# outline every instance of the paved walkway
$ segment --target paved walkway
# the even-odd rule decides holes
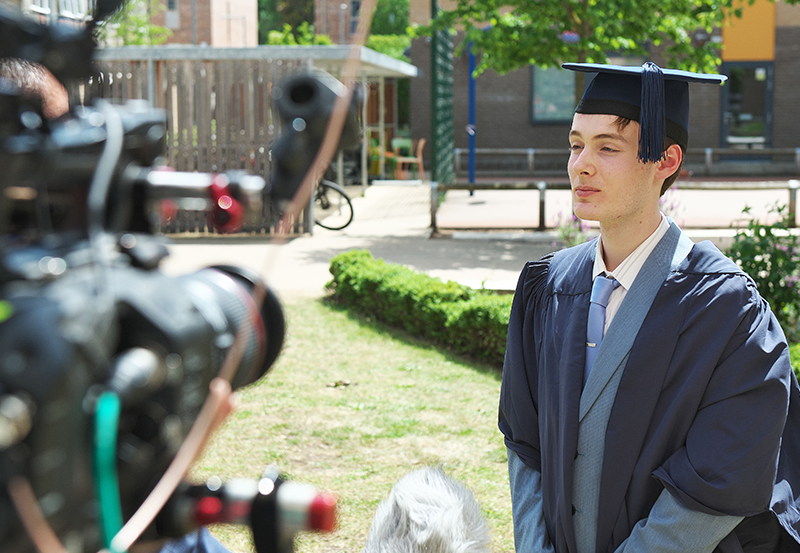
[[[325,283],[330,280],[329,260],[338,253],[356,248],[368,249],[376,257],[391,263],[398,263],[446,280],[452,280],[476,287],[513,290],[519,273],[525,262],[557,248],[555,233],[499,229],[534,228],[538,225],[538,191],[477,191],[471,197],[467,191],[449,191],[436,217],[442,232],[434,238],[430,234],[430,188],[426,185],[375,185],[369,186],[363,196],[354,197],[355,220],[344,231],[329,231],[316,226],[312,235],[293,238],[280,245],[261,239],[215,237],[181,241],[171,246],[171,255],[164,264],[164,271],[172,273],[184,273],[210,265],[223,263],[247,267],[260,273],[279,295],[323,295]],[[674,194],[672,215],[697,240],[710,238],[723,248],[732,234],[729,227],[731,220],[740,215],[743,205],[752,205],[754,213],[766,216],[770,203],[789,201],[786,191],[708,192],[679,190]],[[559,214],[569,213],[569,192],[548,191],[548,221],[553,226]],[[476,227],[484,228],[479,232],[463,230]]]

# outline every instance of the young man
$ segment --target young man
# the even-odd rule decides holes
[[[565,63],[567,69],[598,73],[577,107],[569,137],[571,153],[568,165],[576,216],[600,223],[600,238],[528,263],[520,276],[510,319],[498,421],[508,449],[516,548],[520,552],[553,551],[567,553],[719,551],[723,552],[800,550],[800,512],[794,499],[800,490],[800,391],[791,371],[786,340],[766,301],[760,297],[752,280],[708,242],[694,244],[659,210],[658,201],[680,170],[688,138],[688,82],[724,82],[724,77],[663,70],[650,63],[638,68]]]

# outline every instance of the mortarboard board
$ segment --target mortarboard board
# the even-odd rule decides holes
[[[686,149],[688,141],[689,97],[689,82],[721,84],[728,78],[724,75],[702,74],[679,70],[663,69],[649,61],[640,67],[581,63],[565,63],[561,66],[566,69],[597,74],[588,87],[575,110],[576,113],[617,115],[636,121],[640,124],[639,152],[638,157],[643,162],[662,160],[664,152],[663,136],[667,136]]]

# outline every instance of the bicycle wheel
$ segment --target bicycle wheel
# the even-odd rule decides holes
[[[352,222],[354,214],[352,203],[343,189],[338,184],[323,179],[319,184],[315,193],[314,213],[315,223],[324,228],[331,230],[342,230]]]

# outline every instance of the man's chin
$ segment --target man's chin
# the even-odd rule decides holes
[[[573,209],[573,213],[575,217],[585,222],[590,222],[599,221],[599,218],[589,206],[581,206],[580,204],[576,204]]]

